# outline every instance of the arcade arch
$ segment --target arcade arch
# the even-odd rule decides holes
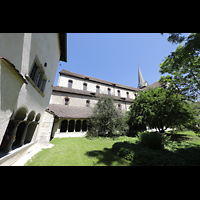
[[[41,114],[37,114],[36,119],[35,116],[36,115],[35,111],[31,111],[28,115],[28,109],[25,107],[21,107],[13,114],[9,122],[6,130],[4,136],[0,145],[0,153],[7,153],[12,150],[17,148],[23,146],[23,145],[31,142],[37,126],[39,123],[40,118]],[[35,121],[33,121],[34,119],[35,117]]]
[[[88,127],[87,126],[87,120],[79,119],[63,119],[60,123],[60,133],[75,132],[83,132],[87,131]]]

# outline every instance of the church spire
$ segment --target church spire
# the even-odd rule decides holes
[[[147,86],[148,86],[148,84],[144,79],[142,75],[141,71],[139,67],[139,64],[138,67],[138,88],[141,89]]]

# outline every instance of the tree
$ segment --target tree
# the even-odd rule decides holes
[[[171,33],[169,37],[168,36],[168,41],[176,44],[180,43],[180,44],[174,53],[173,51],[169,56],[165,58],[165,61],[160,64],[160,70],[161,74],[168,73],[169,75],[160,77],[160,81],[163,86],[166,86],[166,84],[170,87],[177,90],[181,94],[185,95],[188,99],[192,100],[196,99],[199,94],[200,96],[200,56],[199,58],[200,50],[200,33],[192,33],[187,37],[183,36],[179,33]],[[185,44],[182,43],[185,42]]]
[[[136,124],[143,126],[147,126],[152,129],[154,128],[158,129],[160,133],[164,133],[167,128],[173,128],[177,127],[181,125],[188,127],[194,122],[195,118],[195,111],[192,110],[190,104],[186,101],[184,99],[182,95],[177,93],[170,89],[165,89],[160,87],[158,88],[151,88],[144,91],[140,91],[138,95],[132,104],[128,113],[128,123],[130,128]]]
[[[89,130],[87,134],[89,136],[97,137],[98,136],[106,136],[113,137],[111,136],[121,135],[125,134],[127,127],[126,123],[124,119],[124,116],[121,110],[117,109],[117,108],[114,104],[112,97],[108,96],[104,96],[100,97],[97,103],[93,109],[93,113],[88,123]]]

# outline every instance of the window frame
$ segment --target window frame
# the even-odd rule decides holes
[[[87,91],[87,86],[88,84],[84,82],[83,85],[83,91]]]
[[[69,79],[68,82],[68,88],[72,88],[73,82],[73,80]]]
[[[86,100],[86,107],[90,107],[90,100]]]
[[[45,74],[45,70],[44,69],[40,63],[38,58],[37,55],[33,62],[32,67],[29,74],[30,75],[26,74],[25,76],[27,79],[32,85],[43,97],[45,96],[44,93],[45,88],[47,80],[47,78]]]

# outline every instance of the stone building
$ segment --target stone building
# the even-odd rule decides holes
[[[49,108],[49,112],[53,112],[55,116],[54,120],[54,124],[52,133],[52,137],[54,137],[54,134],[65,133],[87,132],[87,121],[90,117],[92,113],[91,108],[97,103],[99,95],[111,95],[117,108],[123,111],[128,111],[131,104],[135,98],[136,94],[139,89],[132,87],[119,84],[87,76],[68,71],[63,69],[60,73],[57,86],[53,87]]]
[[[66,33],[0,33],[0,80],[1,78],[0,89],[1,93],[0,98],[0,164],[10,165],[21,155],[30,148],[34,148],[37,144],[44,145],[48,144],[53,123],[54,117],[51,113],[45,111],[48,107],[50,98],[59,60],[66,61]]]

